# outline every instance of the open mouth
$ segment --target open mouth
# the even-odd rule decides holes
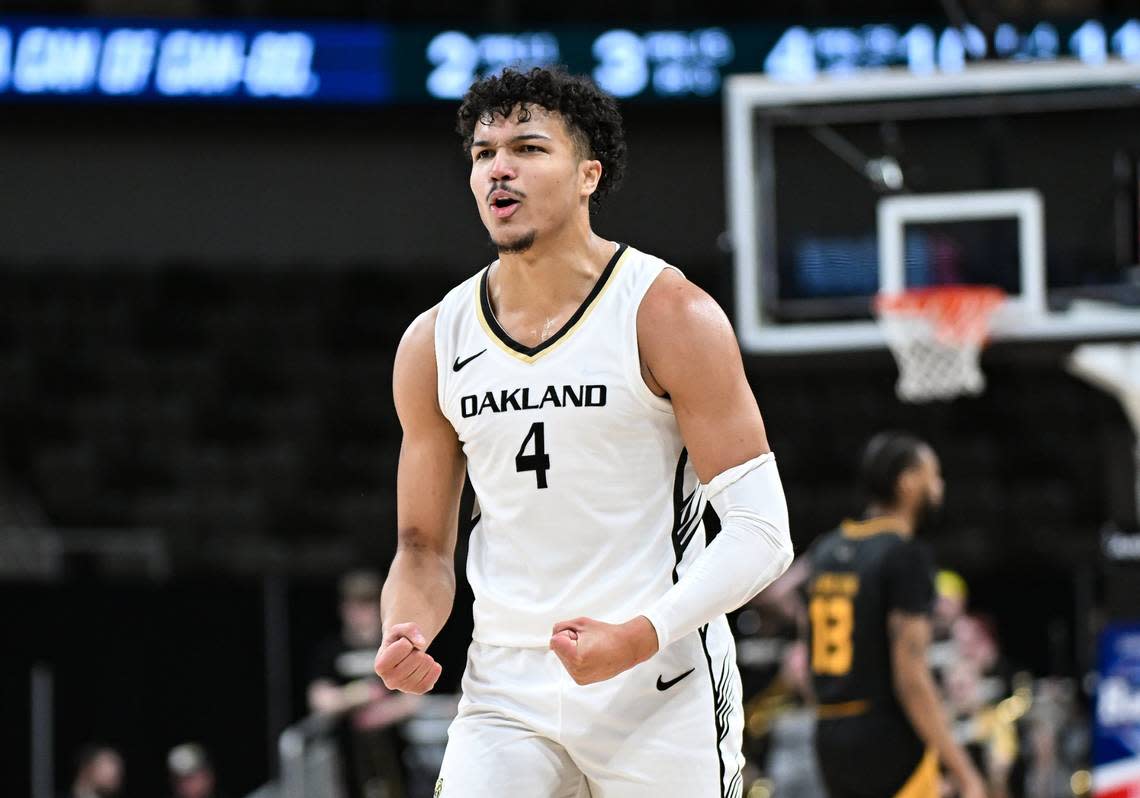
[[[494,199],[491,204],[492,209],[495,215],[500,218],[505,218],[513,214],[519,205],[519,201],[514,198],[506,196],[501,196]]]

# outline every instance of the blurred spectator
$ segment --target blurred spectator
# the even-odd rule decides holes
[[[216,788],[216,777],[212,763],[205,749],[197,743],[186,743],[177,746],[170,751],[167,758],[167,763],[171,781],[173,798],[223,798]]]
[[[310,710],[318,713],[343,716],[339,735],[348,795],[352,798],[394,798],[404,795],[403,740],[393,725],[415,713],[420,696],[389,691],[374,673],[374,659],[382,638],[380,600],[383,580],[373,571],[356,571],[345,575],[340,582],[340,602],[341,630],[317,647],[308,693]]]
[[[968,589],[965,580],[956,572],[944,569],[938,572],[935,581],[936,596],[932,618],[932,629],[933,635],[928,655],[931,668],[937,682],[944,685],[945,673],[958,658],[957,645],[953,633],[954,626],[966,613],[968,598]]]
[[[1065,798],[1086,791],[1073,789],[1074,772],[1087,766],[1090,746],[1091,719],[1077,706],[1077,687],[1071,680],[1052,677],[1038,680],[1026,721],[1025,734],[1028,760],[1024,782],[1024,795],[1028,798]]]
[[[765,773],[776,787],[781,798],[815,798],[826,794],[815,754],[814,741],[816,715],[811,692],[811,677],[806,643],[801,640],[785,648],[781,662],[781,668],[775,684],[777,690],[782,691],[784,699],[782,706],[774,713],[770,722],[770,742]],[[753,712],[746,711],[746,722],[750,727],[757,718]],[[750,702],[746,710],[755,710],[761,708],[754,702]]]
[[[978,673],[980,697],[983,702],[992,704],[1011,694],[1013,687],[1014,668],[1008,659],[1002,655],[997,637],[996,627],[989,618],[976,614],[967,614],[956,620],[953,629],[953,638],[957,655],[955,662],[964,661],[972,665]]]
[[[936,592],[936,598],[933,616],[934,630],[937,635],[947,635],[957,619],[963,616],[966,610],[969,594],[967,584],[961,575],[948,569],[942,569],[937,574],[935,582]]]
[[[1019,715],[1014,702],[1004,699],[1000,702],[987,696],[987,690],[980,663],[974,659],[962,658],[952,665],[945,675],[946,699],[955,737],[971,757],[979,771],[985,775],[991,798],[1006,798],[1010,795],[1009,777],[1019,752],[1018,731],[1015,725]]]
[[[81,748],[76,758],[76,775],[70,790],[65,794],[65,798],[114,798],[121,793],[124,775],[124,767],[122,758],[118,752],[110,746],[98,744],[90,744]]]
[[[977,664],[983,673],[993,670],[999,664],[999,655],[996,638],[992,623],[980,616],[971,614],[958,618],[953,627],[952,634],[957,646],[960,658],[969,660]]]

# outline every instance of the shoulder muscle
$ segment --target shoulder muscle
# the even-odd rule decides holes
[[[435,307],[421,314],[411,323],[402,337],[396,352],[393,373],[393,389],[396,411],[405,430],[435,419],[444,420],[438,405],[437,382],[437,368],[435,352],[435,327],[439,306]]]
[[[654,375],[659,381],[665,380],[695,355],[703,359],[712,356],[728,355],[736,364],[740,364],[739,349],[731,326],[723,310],[713,298],[674,269],[664,269],[648,290],[639,307],[637,324],[640,349]]]
[[[671,268],[659,275],[644,297],[637,318],[638,344],[646,371],[671,399],[681,433],[699,478],[706,483],[717,474],[768,451],[767,437],[756,401],[746,378],[739,348],[727,316],[713,298]]]

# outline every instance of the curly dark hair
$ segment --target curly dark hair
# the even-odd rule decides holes
[[[476,81],[465,94],[457,115],[457,131],[462,138],[464,151],[469,151],[477,122],[489,122],[496,116],[507,117],[518,106],[520,122],[529,118],[528,109],[533,106],[561,115],[583,156],[601,161],[602,174],[590,203],[595,206],[610,192],[618,187],[624,174],[626,161],[626,146],[621,116],[614,98],[602,91],[588,78],[570,74],[562,68],[545,68],[537,67],[525,72],[512,69]]]

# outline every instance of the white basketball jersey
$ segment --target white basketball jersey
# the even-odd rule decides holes
[[[547,647],[554,623],[582,616],[613,623],[631,620],[671,586],[706,543],[701,519],[706,500],[687,458],[670,402],[653,394],[643,382],[637,344],[636,315],[643,296],[666,263],[630,247],[620,246],[589,295],[561,330],[535,348],[514,342],[496,322],[487,294],[487,268],[451,291],[440,304],[434,333],[440,407],[458,433],[477,500],[477,519],[470,539],[467,573],[474,595],[474,639],[482,644],[521,647]]]

